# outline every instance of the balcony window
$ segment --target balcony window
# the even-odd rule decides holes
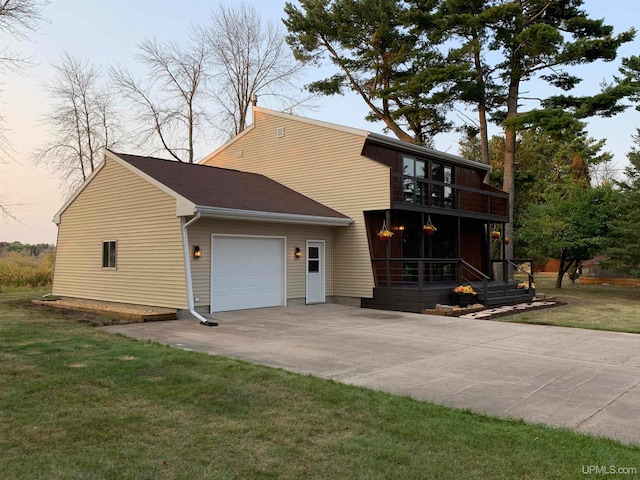
[[[441,163],[418,159],[405,155],[402,160],[402,201],[409,204],[420,205],[430,205],[445,208],[455,208],[455,189],[449,185],[454,185],[454,168]]]

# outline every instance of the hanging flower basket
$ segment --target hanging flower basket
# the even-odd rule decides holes
[[[433,224],[429,214],[427,222],[423,227],[423,229],[426,235],[430,236],[434,234],[437,230],[437,229]]]
[[[491,232],[491,237],[493,240],[497,240],[499,239],[501,235],[499,231],[494,230],[494,231]]]
[[[423,225],[423,229],[426,235],[433,235],[437,230],[437,228],[435,226],[426,224],[428,225]]]
[[[504,244],[507,245],[511,244],[510,243],[510,238],[506,237],[504,240]]]
[[[390,231],[386,226],[386,222],[383,222],[383,224],[382,228],[378,233],[379,238],[383,241],[387,241],[393,236],[393,232]]]

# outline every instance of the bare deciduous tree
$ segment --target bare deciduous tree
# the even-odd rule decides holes
[[[212,93],[222,111],[225,118],[223,124],[217,126],[231,136],[239,133],[245,129],[247,124],[247,116],[252,96],[256,95],[272,97],[278,100],[284,108],[294,106],[306,100],[295,96],[294,92],[301,90],[293,83],[304,66],[300,63],[296,62],[285,40],[285,35],[280,27],[270,22],[263,23],[255,6],[248,4],[243,1],[235,6],[220,5],[218,10],[212,13],[210,25],[199,30],[210,50],[214,72]]]
[[[27,39],[27,34],[36,30],[41,20],[41,9],[45,2],[37,0],[0,0],[0,37],[2,37],[0,48],[0,68],[4,71],[18,71],[31,64],[30,59],[13,51],[6,43],[8,42],[7,36],[19,40]],[[0,192],[0,217],[17,220],[13,213],[13,209],[21,204],[8,204],[7,195]],[[0,152],[7,154],[10,146],[5,133],[5,118],[0,114]]]
[[[25,39],[28,32],[35,31],[41,20],[41,9],[44,2],[36,0],[0,0],[0,34],[7,35],[17,39]],[[7,45],[0,48],[0,67],[12,70],[19,69],[30,63],[29,59],[15,52],[11,51]]]
[[[143,127],[137,132],[139,143],[144,144],[157,140],[174,159],[193,163],[196,134],[206,115],[201,102],[205,94],[207,75],[208,54],[204,44],[198,36],[194,35],[189,46],[183,49],[175,42],[160,43],[155,39],[148,39],[139,45],[140,52],[135,58],[147,68],[146,80],[142,81],[134,77],[129,71],[122,67],[112,68],[110,72],[116,87],[129,102],[134,106],[139,122]]]
[[[52,140],[35,152],[35,162],[44,165],[57,171],[65,187],[72,189],[87,178],[95,169],[100,161],[100,154],[103,149],[115,147],[122,138],[113,96],[102,81],[100,68],[87,60],[80,59],[64,51],[59,65],[55,65],[56,80],[44,87],[55,102],[44,120],[51,130]]]

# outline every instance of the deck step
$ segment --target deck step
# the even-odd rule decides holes
[[[413,288],[393,287],[374,287],[373,298],[362,298],[362,307],[369,308],[414,312],[418,313],[425,309],[434,308],[436,304],[452,305],[452,291],[456,284],[441,284],[420,290]],[[518,282],[505,283],[501,282],[493,282],[488,285],[486,294],[488,298],[487,305],[492,306],[529,302],[533,299],[533,295],[522,289],[517,288]],[[485,294],[481,286],[474,283],[473,287],[478,293],[478,299],[482,304]]]

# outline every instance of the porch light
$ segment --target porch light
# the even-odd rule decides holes
[[[194,250],[193,254],[195,259],[197,259],[201,258],[201,254],[202,254],[200,247],[196,245],[195,247],[194,245]]]
[[[294,255],[296,259],[300,259],[302,256],[302,252],[300,248],[296,246]]]
[[[397,227],[398,231],[403,232],[405,230],[405,226],[403,225],[401,225]]]

